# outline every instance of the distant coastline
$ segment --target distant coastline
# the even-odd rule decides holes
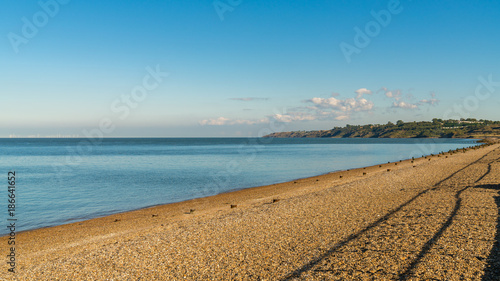
[[[271,137],[278,138],[467,138],[484,139],[492,137],[495,138],[500,137],[500,121],[483,120],[479,120],[471,118],[458,120],[445,120],[434,118],[432,121],[406,122],[400,120],[395,123],[389,122],[386,124],[349,125],[343,127],[335,127],[330,130],[298,131],[276,132],[263,137],[269,138]]]

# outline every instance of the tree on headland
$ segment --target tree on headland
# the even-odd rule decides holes
[[[440,124],[444,121],[442,119],[434,118],[432,120],[433,125],[434,124]]]

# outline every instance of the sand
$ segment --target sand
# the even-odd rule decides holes
[[[18,233],[16,237],[16,274],[7,272],[8,264],[2,263],[0,278],[10,280],[339,280],[347,279],[364,280],[397,280],[446,279],[499,280],[500,272],[499,196],[500,182],[500,143],[456,153],[409,160],[340,172],[278,184],[248,189],[195,200],[160,206],[59,226]],[[8,252],[7,237],[1,237],[0,243],[4,257]]]

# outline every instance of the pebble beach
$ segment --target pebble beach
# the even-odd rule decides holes
[[[362,280],[500,280],[500,228],[499,224],[500,188],[500,144],[496,143],[476,148],[376,165],[369,167],[343,171],[266,186],[251,188],[183,202],[159,206],[58,226],[16,233],[16,273],[8,272],[5,262],[0,273],[1,280]],[[0,237],[1,250],[7,254],[8,236]]]

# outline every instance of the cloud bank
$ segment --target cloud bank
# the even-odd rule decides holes
[[[249,125],[264,124],[273,121],[288,123],[292,122],[321,121],[329,120],[344,121],[349,120],[357,114],[372,113],[375,107],[374,102],[366,98],[367,95],[373,96],[374,92],[366,88],[360,88],[354,92],[356,96],[348,98],[341,98],[338,93],[334,93],[329,97],[313,97],[303,101],[306,105],[293,108],[289,111],[284,113],[269,115],[260,119],[233,119],[224,117],[220,117],[212,119],[206,119],[199,122],[200,125],[222,126],[223,125]],[[416,101],[412,94],[408,93],[404,94],[402,90],[389,90],[385,86],[375,92],[375,94],[383,93],[391,102],[384,107],[388,110],[390,109],[409,110],[419,110],[423,106],[433,106],[439,103],[439,101],[434,93],[431,93],[431,98]],[[245,97],[247,98],[231,98],[231,100],[245,101],[264,100],[269,100],[265,98]]]

